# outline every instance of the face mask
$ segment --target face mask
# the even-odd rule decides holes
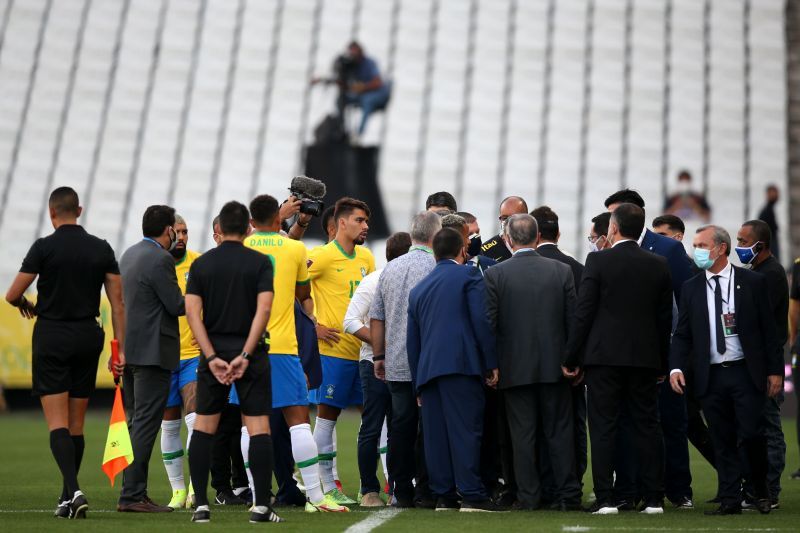
[[[749,266],[756,256],[761,250],[760,244],[760,240],[750,247],[736,247],[735,250],[740,261],[744,266]],[[755,250],[758,245],[759,249]]]
[[[470,241],[469,246],[467,250],[467,254],[472,257],[478,256],[481,252],[482,240],[480,234],[475,233],[469,236]]]
[[[175,249],[177,242],[177,234],[173,228],[171,227],[170,227],[168,228],[169,232],[170,244],[168,249],[167,250],[167,251],[171,252]]]
[[[678,183],[678,191],[683,194],[687,194],[692,191],[691,190],[691,182],[687,180],[683,180]]]
[[[590,242],[590,252],[595,252],[599,251],[599,249],[596,242]]]
[[[713,266],[715,260],[710,258],[710,254],[711,250],[698,248],[695,248],[693,253],[694,261],[697,267],[703,270],[707,270]]]

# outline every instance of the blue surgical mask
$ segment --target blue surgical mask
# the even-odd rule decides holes
[[[760,243],[760,241],[749,247],[736,247],[735,250],[740,261],[744,265],[749,265],[753,261],[757,254],[761,252],[760,247],[757,251],[756,248]]]
[[[715,261],[710,258],[710,250],[708,249],[695,248],[693,254],[694,261],[697,267],[703,270],[707,270],[712,267]]]

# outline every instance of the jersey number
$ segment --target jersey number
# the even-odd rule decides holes
[[[350,289],[349,292],[349,297],[352,298],[356,289],[359,285],[360,284],[360,280],[355,280],[357,281],[350,281],[349,284]]]

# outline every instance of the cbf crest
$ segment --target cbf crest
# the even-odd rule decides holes
[[[366,277],[367,273],[367,269],[366,268],[362,266],[360,269],[360,270],[362,277]]]
[[[333,399],[334,397],[335,389],[335,385],[331,384],[328,384],[326,390],[326,399]]]

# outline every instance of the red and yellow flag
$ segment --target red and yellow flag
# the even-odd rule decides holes
[[[103,470],[109,478],[112,486],[114,487],[115,477],[134,461],[132,446],[126,420],[122,399],[120,386],[116,385],[115,397],[110,420],[110,425],[105,448],[102,467]]]

